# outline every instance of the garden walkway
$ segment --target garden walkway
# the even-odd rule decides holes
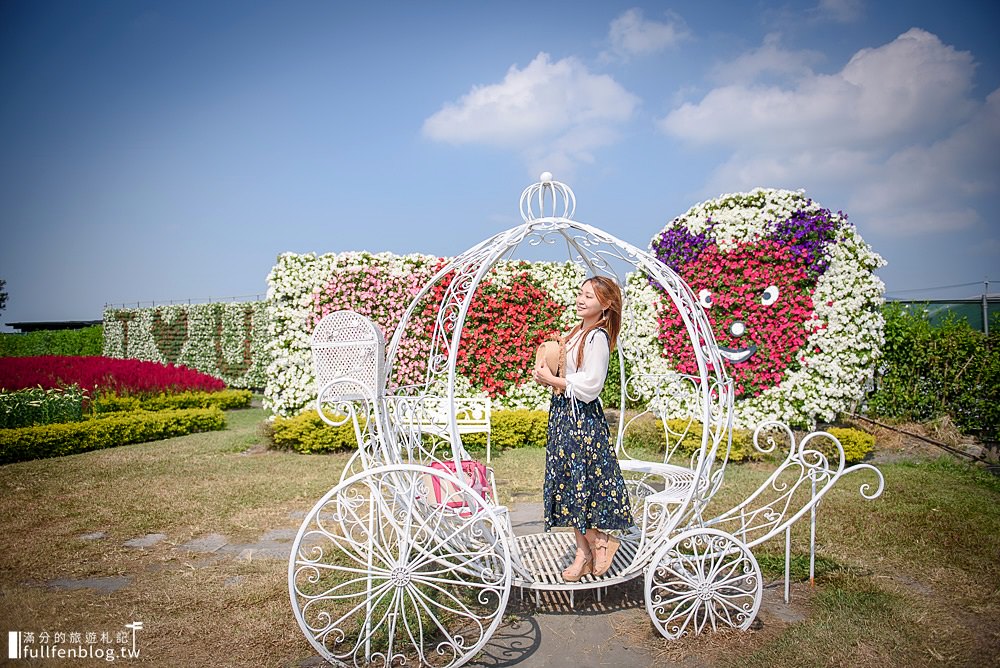
[[[692,656],[670,657],[669,644],[657,635],[650,622],[644,604],[641,578],[631,582],[611,588],[598,600],[593,590],[578,592],[571,607],[569,596],[546,591],[537,607],[533,594],[513,588],[503,623],[479,656],[467,665],[477,668],[502,668],[511,666],[561,668],[683,666],[688,667],[712,665]],[[252,543],[234,543],[222,534],[207,534],[176,547],[199,557],[192,562],[195,568],[228,560],[287,560],[296,532],[295,525],[302,517],[289,516],[289,526],[270,529]],[[757,628],[771,624],[780,626],[804,619],[804,611],[782,601],[780,583],[765,588],[765,599],[756,623]],[[108,594],[132,583],[130,577],[57,580],[46,583],[49,587],[66,589],[89,588]],[[511,508],[515,535],[534,533],[542,530],[540,503],[519,503]],[[165,534],[151,533],[125,541],[125,548],[150,549],[169,538]],[[317,655],[290,665],[302,668],[328,665]],[[104,540],[103,531],[78,537],[85,540]]]

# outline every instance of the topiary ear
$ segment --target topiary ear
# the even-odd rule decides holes
[[[833,214],[827,208],[814,211],[805,211],[800,209],[786,220],[774,223],[767,238],[790,247],[794,256],[804,262],[807,274],[812,279],[816,279],[825,272],[829,264],[828,256],[826,250],[828,245],[837,241],[841,229],[846,223],[846,215],[841,213]]]
[[[695,234],[691,232],[684,226],[667,229],[652,242],[651,247],[654,254],[659,260],[675,271],[679,271],[682,267],[695,261],[704,249],[713,243],[711,231],[711,226],[701,233]]]

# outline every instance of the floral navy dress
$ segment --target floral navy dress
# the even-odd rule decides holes
[[[590,332],[585,343],[583,367],[576,369],[576,346],[581,345],[579,334],[569,340],[566,347],[566,369],[567,391],[562,394],[553,394],[550,405],[543,498],[545,530],[555,527],[573,527],[584,533],[591,527],[605,532],[620,533],[633,525],[629,498],[610,438],[610,431],[599,396],[606,378],[610,354],[608,336],[602,328]]]

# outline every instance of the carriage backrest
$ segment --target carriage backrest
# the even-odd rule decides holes
[[[314,329],[311,340],[311,346],[319,400],[325,402],[366,400],[374,401],[383,397],[385,385],[384,338],[381,329],[369,319],[353,311],[342,310],[328,314],[321,319]],[[358,391],[363,388],[368,396],[362,396]]]

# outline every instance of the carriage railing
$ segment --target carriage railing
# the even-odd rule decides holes
[[[870,464],[862,463],[847,466],[843,446],[835,436],[825,431],[812,432],[797,441],[794,433],[787,425],[777,422],[765,422],[758,426],[753,437],[754,446],[761,452],[769,454],[777,451],[779,440],[785,441],[788,449],[784,460],[760,486],[740,504],[706,521],[705,526],[725,531],[739,538],[751,549],[783,533],[785,542],[785,601],[789,600],[791,549],[791,528],[798,521],[809,515],[809,536],[810,582],[814,576],[816,545],[816,514],[821,501],[843,476],[851,473],[867,471],[875,476],[875,483],[865,482],[860,485],[859,492],[863,498],[870,500],[880,496],[884,488],[884,477],[878,469]]]
[[[877,484],[866,482],[860,486],[859,493],[866,499],[878,498],[884,487],[884,479],[880,471],[870,464],[863,463],[847,466],[843,446],[837,438],[828,432],[819,431],[810,433],[797,442],[794,432],[784,423],[766,422],[758,426],[754,434],[754,446],[763,453],[772,453],[777,449],[779,437],[787,442],[788,451],[784,460],[760,486],[740,504],[707,521],[705,525],[723,529],[738,537],[752,547],[769,540],[815,509],[819,502],[841,477],[854,472],[869,471],[876,477]]]
[[[631,570],[640,570],[668,536],[686,528],[704,525],[704,511],[721,486],[732,443],[732,382],[724,377],[710,377],[708,382],[709,422],[698,417],[697,407],[704,407],[703,382],[699,377],[677,373],[639,374],[629,377],[623,387],[623,405],[633,405],[642,399],[646,406],[634,415],[622,410],[616,447],[630,497],[636,528],[633,538],[638,544]],[[663,450],[662,454],[652,455],[631,446],[632,441],[649,443],[651,422],[655,423]],[[635,431],[643,429],[641,437],[635,437]]]
[[[693,375],[670,372],[662,374],[635,374],[628,377],[624,387],[625,405],[645,404],[644,409],[630,413],[623,411],[616,448],[620,458],[643,459],[630,451],[629,442],[642,440],[629,438],[630,427],[640,428],[644,419],[651,418],[657,422],[663,438],[660,442],[663,447],[662,463],[695,469],[700,453],[704,432],[700,401],[701,378]],[[728,444],[725,438],[730,422],[731,405],[729,399],[731,392],[724,384],[729,381],[711,377],[709,394],[712,402],[708,449],[717,456],[722,448],[722,464],[728,461]]]
[[[379,424],[383,417],[378,401],[364,393],[360,393],[352,398],[342,398],[335,401],[325,400],[321,390],[315,404],[317,412],[323,421],[332,426],[339,427],[348,423],[352,425],[357,446],[341,472],[341,480],[365,469],[398,462],[398,458],[384,448],[380,437]],[[364,389],[357,379],[342,378],[329,382],[325,388],[347,388]]]

